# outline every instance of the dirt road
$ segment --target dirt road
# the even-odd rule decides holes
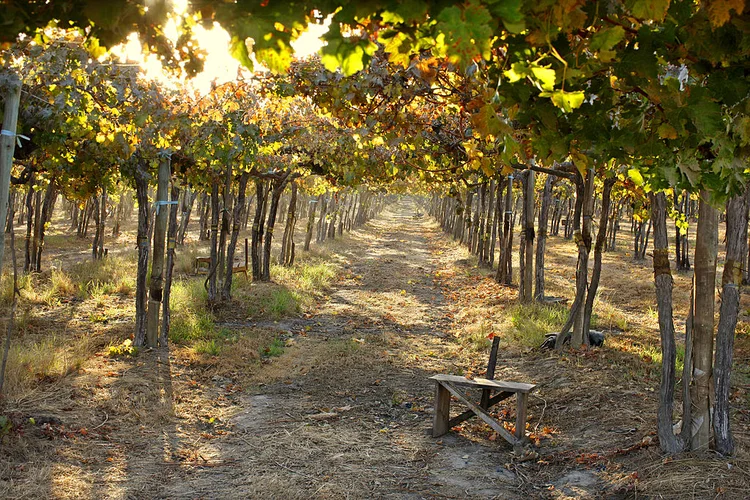
[[[240,411],[230,420],[228,436],[207,443],[197,452],[207,460],[228,465],[196,469],[161,489],[159,493],[171,497],[244,498],[525,498],[515,474],[504,467],[510,448],[499,442],[474,443],[452,434],[436,441],[430,435],[433,388],[428,376],[450,367],[450,353],[454,347],[450,334],[451,320],[446,317],[442,297],[433,280],[435,268],[428,241],[438,235],[438,227],[425,215],[417,216],[417,206],[405,200],[391,208],[360,231],[354,233],[341,256],[345,277],[331,290],[330,297],[312,317],[275,324],[280,330],[292,333],[290,347],[282,357],[274,360],[258,375],[258,386],[253,395],[243,396]]]

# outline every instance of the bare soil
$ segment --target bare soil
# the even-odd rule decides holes
[[[530,399],[528,430],[534,445],[531,453],[517,454],[485,424],[471,421],[438,440],[430,436],[434,388],[428,377],[437,373],[482,375],[488,352],[461,340],[464,323],[480,321],[464,311],[484,304],[476,302],[478,289],[496,314],[514,303],[516,291],[495,284],[484,270],[475,270],[463,249],[442,234],[436,224],[407,199],[386,210],[381,216],[334,246],[341,274],[315,312],[296,318],[241,324],[287,340],[283,356],[258,360],[255,345],[245,345],[248,367],[223,363],[221,359],[199,362],[175,352],[142,352],[134,359],[111,359],[100,355],[86,363],[80,371],[39,389],[5,410],[22,424],[33,417],[23,436],[9,436],[0,449],[0,498],[579,498],[740,498],[746,495],[749,475],[746,393],[739,388],[734,426],[738,440],[738,455],[730,460],[699,454],[672,459],[662,456],[655,441],[656,379],[653,367],[633,373],[644,361],[614,347],[558,354],[510,347],[511,339],[505,339],[495,375],[498,379],[537,383],[538,389]],[[514,401],[497,406],[496,415],[514,421]],[[551,282],[573,273],[556,266]],[[747,356],[747,338],[739,339],[738,357]],[[604,292],[617,295],[621,288],[604,281]],[[550,265],[563,265],[564,255]]]

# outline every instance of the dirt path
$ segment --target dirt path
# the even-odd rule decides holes
[[[416,217],[417,206],[405,201],[393,207],[361,231],[355,232],[341,257],[345,274],[317,313],[309,318],[279,323],[275,327],[293,334],[286,353],[262,369],[253,395],[242,396],[241,409],[228,423],[229,435],[205,444],[196,451],[202,458],[225,466],[198,468],[165,486],[159,492],[167,497],[248,498],[517,498],[525,497],[515,474],[504,467],[510,449],[499,442],[474,443],[452,434],[438,441],[430,436],[433,388],[427,377],[450,366],[450,319],[446,316],[440,292],[433,281],[435,265],[427,242],[438,235],[437,227],[426,216]]]

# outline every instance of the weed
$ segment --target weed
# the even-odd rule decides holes
[[[271,344],[262,349],[261,354],[264,357],[277,357],[282,355],[284,351],[285,343],[278,337],[276,337],[272,340]]]
[[[212,316],[205,306],[207,298],[206,293],[200,280],[182,280],[173,282],[170,300],[172,313],[172,320],[169,333],[170,340],[177,343],[213,337],[214,333],[214,321]]]
[[[108,322],[108,318],[105,312],[98,312],[94,312],[89,315],[89,320],[93,323],[100,323],[105,324]]]
[[[274,318],[278,319],[285,316],[300,312],[300,302],[296,293],[283,288],[273,290],[270,296],[270,302],[267,309]]]
[[[222,348],[221,344],[214,339],[198,339],[193,345],[193,350],[198,354],[203,354],[213,356],[218,356],[221,352]]]
[[[11,419],[4,415],[0,415],[0,440],[2,437],[10,432],[13,426]]]
[[[138,352],[138,348],[132,344],[132,339],[125,339],[121,344],[109,346],[107,353],[109,357],[135,356]]]
[[[50,278],[50,285],[48,292],[50,295],[58,297],[69,297],[75,295],[77,291],[77,286],[70,275],[59,269],[53,269]]]

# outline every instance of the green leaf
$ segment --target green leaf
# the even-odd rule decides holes
[[[377,49],[377,45],[368,40],[344,38],[338,30],[331,30],[326,37],[327,43],[321,50],[321,60],[325,67],[330,71],[335,71],[340,68],[346,76],[350,76],[360,71],[364,68],[365,61],[368,60]]]
[[[645,20],[652,19],[659,22],[663,20],[666,14],[670,4],[670,0],[632,0],[627,3],[630,8],[632,15],[640,19]]]
[[[249,56],[249,54],[245,40],[236,36],[233,36],[230,42],[230,54],[244,66],[249,69],[253,70],[254,65],[252,61]]]
[[[705,136],[712,136],[720,132],[723,127],[721,112],[721,108],[718,103],[712,101],[706,98],[691,103],[689,108],[692,116],[693,122],[697,130]]]
[[[523,63],[513,63],[510,69],[502,73],[508,78],[509,83],[514,83],[527,76],[528,74],[528,66]]]
[[[525,24],[523,15],[521,11],[522,4],[522,0],[490,0],[486,2],[489,6],[490,12],[495,16],[501,19],[507,29],[512,33],[519,33],[525,29]]]
[[[493,19],[488,10],[476,0],[472,0],[461,7],[453,6],[443,9],[437,17],[438,22],[437,27],[440,32],[444,34],[448,50],[448,60],[457,65],[464,70],[475,58],[480,57],[489,60],[493,29],[489,26]]]
[[[291,50],[280,42],[278,48],[259,48],[254,51],[258,61],[274,73],[285,73],[291,63],[292,55]]]
[[[614,27],[602,30],[596,33],[592,38],[590,45],[590,49],[593,51],[598,51],[600,50],[609,51],[617,44],[625,38],[625,31],[623,27],[619,26],[614,26]]]
[[[689,182],[693,186],[697,185],[701,175],[700,162],[695,158],[689,158],[684,159],[678,158],[678,166],[681,172],[687,176]]]
[[[472,128],[484,136],[490,135],[497,136],[501,133],[508,134],[512,134],[512,129],[505,123],[500,120],[494,108],[491,104],[486,104],[480,108],[478,113],[473,114],[471,118]]]

